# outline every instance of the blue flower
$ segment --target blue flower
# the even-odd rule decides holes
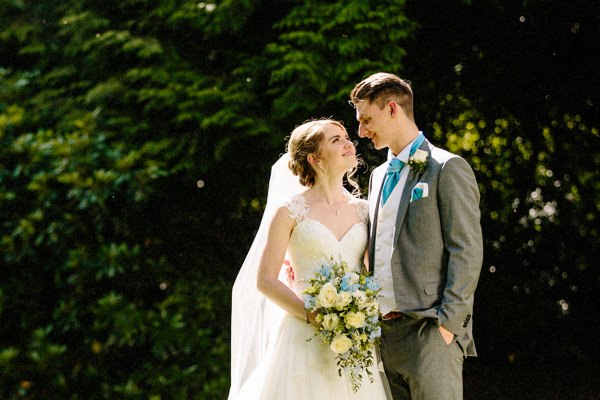
[[[350,288],[348,280],[348,276],[346,274],[342,279],[340,283],[340,289],[344,291],[350,291]]]
[[[316,304],[316,298],[312,296],[304,296],[304,304],[306,309],[312,309]]]
[[[349,283],[356,279],[356,274],[346,273],[343,277],[340,283],[340,288],[341,290],[349,292],[353,292],[359,289],[359,284],[357,283]]]
[[[377,283],[373,277],[367,277],[365,283],[367,289],[373,291],[375,291],[381,288],[379,284]]]
[[[370,334],[370,340],[373,340],[380,337],[381,335],[381,329],[380,327],[376,327]]]
[[[323,265],[320,270],[319,273],[324,279],[325,280],[329,280],[331,275],[332,269],[332,267],[328,265]]]

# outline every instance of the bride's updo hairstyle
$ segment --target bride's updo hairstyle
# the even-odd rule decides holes
[[[287,151],[290,157],[289,167],[293,174],[299,177],[300,183],[304,186],[312,188],[315,184],[317,174],[315,169],[308,160],[308,154],[314,154],[319,155],[321,144],[324,138],[323,128],[328,125],[332,124],[338,126],[346,133],[346,130],[342,123],[338,121],[330,119],[320,119],[316,120],[310,120],[296,127],[291,134],[287,144]],[[355,195],[361,192],[358,183],[353,179],[353,175],[357,172],[355,167],[346,174],[347,182],[353,187]]]

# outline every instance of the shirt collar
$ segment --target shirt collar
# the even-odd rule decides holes
[[[422,131],[419,131],[419,134],[414,140],[407,144],[399,154],[395,156],[389,148],[388,149],[387,161],[389,162],[392,158],[397,158],[407,164],[409,160],[410,150],[410,149],[415,140],[416,141],[419,136],[423,134]]]

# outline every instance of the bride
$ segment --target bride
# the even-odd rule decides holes
[[[321,262],[330,256],[341,257],[358,272],[362,268],[367,244],[368,204],[348,192],[343,186],[344,178],[358,191],[358,185],[352,178],[358,163],[354,146],[342,124],[333,120],[315,120],[304,123],[293,130],[287,146],[287,153],[273,166],[266,209],[258,233],[235,282],[233,290],[231,360],[231,384],[229,400],[301,400],[386,399],[386,380],[378,371],[373,371],[374,383],[364,378],[358,392],[354,392],[349,378],[345,374],[339,375],[334,353],[318,338],[313,338],[316,328],[315,315],[306,311],[301,295],[306,283],[321,266]]]

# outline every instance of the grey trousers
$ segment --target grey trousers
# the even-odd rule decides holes
[[[444,341],[435,322],[429,319],[417,320],[408,318],[383,321],[382,332],[381,357],[394,400],[463,400],[463,392],[462,373],[464,357],[463,352],[458,343],[454,341],[448,345]]]

